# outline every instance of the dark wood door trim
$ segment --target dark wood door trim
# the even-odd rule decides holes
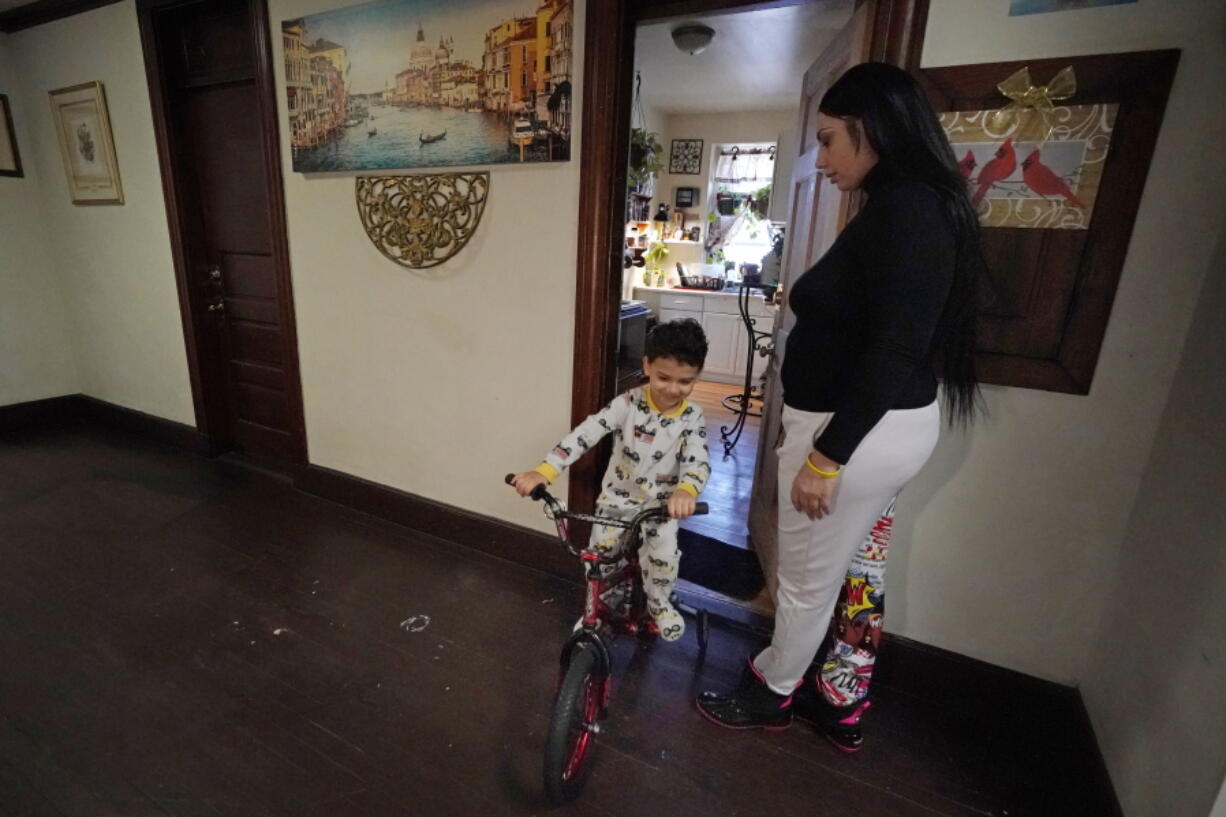
[[[193,308],[188,255],[182,226],[185,209],[181,202],[180,184],[176,170],[176,153],[172,148],[167,103],[169,92],[161,67],[162,55],[159,50],[153,15],[156,10],[171,4],[139,0],[138,5],[138,21],[148,83],[160,174],[166,208],[167,222],[184,335],[196,425],[206,439],[211,439],[211,427],[199,359],[201,327],[197,325]]]
[[[634,44],[633,16],[621,2],[589,3],[586,11],[582,141],[580,198],[578,268],[575,316],[575,345],[571,420],[573,426],[612,397],[616,376],[616,330],[620,299],[621,244],[624,231],[626,177]],[[588,456],[571,467],[569,498],[572,507],[591,508],[599,485],[600,463]]]
[[[265,159],[269,209],[268,215],[273,242],[273,256],[277,280],[280,324],[286,344],[283,367],[294,447],[292,458],[295,464],[303,466],[307,463],[307,446],[291,271],[289,261],[288,230],[285,206],[275,76],[272,63],[273,53],[266,0],[248,0],[251,11],[256,59],[256,83],[262,121],[261,129]]]
[[[600,407],[614,395],[616,374],[616,336],[621,268],[635,29],[639,21],[680,16],[772,8],[799,4],[798,0],[665,0],[630,0],[626,3],[589,3],[585,31],[585,66],[581,168],[580,225],[575,316],[576,320],[571,420],[573,425]],[[880,0],[874,15],[871,52],[878,59],[912,68],[918,66],[930,0]],[[591,508],[599,489],[601,463],[589,457],[572,466],[568,501],[575,508]]]
[[[922,55],[923,40],[928,18],[929,0],[909,0],[902,2],[884,0],[876,5],[870,55],[872,61],[887,62],[913,71],[919,68]]]
[[[173,145],[168,107],[169,92],[159,53],[154,16],[158,11],[186,5],[197,0],[138,0],[137,6],[167,217],[197,426],[210,442],[210,451],[216,454],[215,424],[209,417],[219,408],[209,405],[200,358],[204,327],[198,322],[194,300],[188,243],[183,226],[188,216],[183,197],[190,194],[177,174],[177,155]],[[254,48],[257,92],[264,158],[267,171],[268,217],[273,238],[273,259],[276,275],[281,324],[286,342],[284,369],[293,443],[290,466],[303,466],[307,460],[306,438],[289,256],[278,120],[266,0],[247,0]]]

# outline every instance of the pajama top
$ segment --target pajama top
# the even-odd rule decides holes
[[[615,397],[607,406],[587,418],[558,443],[536,470],[551,481],[608,434],[614,434],[614,450],[603,479],[603,492],[598,502],[620,505],[637,505],[655,501],[667,501],[677,487],[698,497],[710,476],[705,417],[701,408],[686,401],[669,414],[662,414],[652,402],[648,386],[641,386]]]

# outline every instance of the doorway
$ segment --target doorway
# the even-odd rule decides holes
[[[773,301],[783,252],[774,253],[774,239],[786,233],[788,187],[797,148],[804,74],[851,18],[855,0],[834,1],[639,21],[634,29],[635,91],[628,134],[632,146],[628,172],[625,237],[630,265],[624,272],[624,293],[651,308],[660,322],[692,317],[704,327],[709,349],[703,375],[690,398],[706,415],[712,474],[702,495],[711,512],[681,522],[682,588],[716,592],[725,600],[762,612],[770,611],[765,579],[751,542],[748,524],[769,359],[758,351],[768,351],[779,309]],[[713,31],[710,43],[696,53],[672,35],[682,26]],[[769,261],[768,282],[762,278]]]
[[[639,37],[656,25],[665,35],[664,53],[671,58],[670,29],[681,22],[701,22],[734,40],[743,37],[754,58],[686,66],[642,79],[647,88],[672,81],[688,84],[687,103],[721,104],[764,51],[781,53],[797,32],[826,35],[830,44],[838,37],[856,41],[855,60],[878,59],[913,68],[918,62],[928,0],[820,2],[745,2],[741,0],[676,0],[672,2],[633,1],[626,4],[593,4],[588,7],[582,188],[587,192],[580,204],[580,240],[573,403],[572,414],[577,421],[610,400],[614,385],[612,362],[617,348],[616,317],[621,294],[626,291],[622,275],[610,268],[612,260],[624,256],[627,209],[627,163],[634,112],[635,68],[642,70]],[[773,536],[767,536],[761,509],[774,501],[773,477],[762,478],[772,465],[772,423],[777,423],[778,384],[767,378],[764,412],[750,485],[756,529],[772,541],[760,543],[747,536],[748,551],[715,539],[716,544],[750,555],[761,576],[773,571]],[[790,69],[791,128],[783,131],[780,141],[792,136],[792,145],[778,144],[779,157],[812,161],[798,136],[810,105],[807,71],[813,59]],[[837,10],[843,13],[843,20],[829,19],[827,32],[812,24],[792,25],[787,37],[767,36],[761,24],[765,17],[737,27],[735,18],[771,13],[812,14]],[[572,469],[569,500],[573,506],[590,507],[598,490],[600,463]],[[784,200],[782,221],[796,220],[800,227],[798,259],[816,245],[812,219],[795,219],[795,202]],[[787,174],[777,196],[791,198],[801,190]],[[673,138],[691,142],[701,137],[693,133],[671,133],[662,148],[671,152]],[[748,606],[769,613],[769,603],[760,592]],[[714,91],[698,92],[696,79],[715,79]],[[683,572],[704,559],[690,552],[682,562]],[[659,207],[653,190],[649,209],[640,201],[632,202],[651,213]],[[722,454],[715,436],[710,441],[714,464]],[[854,205],[837,208],[842,223],[854,210]],[[721,141],[756,140],[755,136],[722,136]],[[740,497],[747,489],[741,479],[733,490]],[[675,181],[659,192],[672,197]],[[650,129],[652,113],[639,117]],[[818,210],[810,205],[799,210],[811,214]]]
[[[212,456],[233,452],[250,461],[287,473],[307,461],[293,304],[289,272],[280,157],[265,1],[257,0],[139,0],[138,9],[187,348],[197,424],[207,438]]]

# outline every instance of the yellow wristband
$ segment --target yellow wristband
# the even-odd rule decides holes
[[[550,484],[559,476],[559,471],[547,462],[543,462],[533,470],[545,477]]]
[[[809,469],[820,477],[827,479],[833,479],[838,477],[841,473],[842,467],[840,466],[836,471],[832,472],[823,471],[813,464],[810,458],[811,455],[807,455],[805,459],[805,464]]]

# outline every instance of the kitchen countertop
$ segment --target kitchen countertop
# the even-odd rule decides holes
[[[739,294],[739,288],[727,289],[721,291],[711,290],[690,289],[677,287],[661,287],[637,285],[633,289],[649,292],[668,293],[679,293],[694,294],[706,296],[717,296],[731,298],[737,298]],[[751,291],[749,296],[764,301],[765,297],[761,291]]]

